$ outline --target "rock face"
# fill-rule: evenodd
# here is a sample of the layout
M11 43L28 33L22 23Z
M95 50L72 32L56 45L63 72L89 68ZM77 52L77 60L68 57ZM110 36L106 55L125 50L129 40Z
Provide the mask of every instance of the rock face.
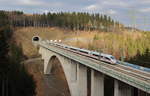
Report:
M36 84L36 89L37 95L35 96L70 96L69 90L68 86L66 82L65 76L62 69L60 63L59 65L59 61L54 62L53 71L52 69L52 74L48 75L44 75L43 72L43 66L44 68L43 60L39 59L41 58L37 58L35 59L31 59L24 62L25 65L27 69L30 73L31 75L32 73L34 80L35 78Z

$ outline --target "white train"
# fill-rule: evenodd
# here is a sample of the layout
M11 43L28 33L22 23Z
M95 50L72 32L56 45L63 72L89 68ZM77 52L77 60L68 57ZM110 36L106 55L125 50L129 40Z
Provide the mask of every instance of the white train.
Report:
M87 49L83 49L70 46L68 46L64 44L57 43L56 39L54 42L52 40L48 41L50 40L45 41L50 44L52 44L60 47L69 49L78 53L89 57L95 59L103 61L109 63L113 64L117 64L118 62L115 58L114 56L107 54L97 52L88 50ZM35 42L42 41L40 37L39 36L35 36L32 38L32 42ZM45 42L44 40L43 42Z
M96 51L92 51L85 49L78 48L70 46L68 46L64 44L56 43L52 43L58 46L62 46L61 47L69 49L76 52L80 53L89 57L92 58L103 61L104 62L106 62L112 64L117 64L118 62L116 58L115 60L115 57L111 55L97 52Z
M117 64L117 61L114 56L107 54L95 52L92 52L92 55L96 56L100 59L99 60L113 64Z

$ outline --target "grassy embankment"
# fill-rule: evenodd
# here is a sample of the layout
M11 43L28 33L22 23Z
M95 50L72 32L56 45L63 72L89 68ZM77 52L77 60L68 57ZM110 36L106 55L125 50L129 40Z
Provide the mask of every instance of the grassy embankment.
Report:
M148 32L124 32L120 33L102 32L94 31L90 32L76 31L72 32L68 30L64 30L57 28L36 28L31 27L27 28L20 28L15 32L15 36L17 40L17 42L22 42L22 44L24 51L25 55L30 56L28 57L35 55L36 51L31 42L31 40L34 35L38 35L43 38L51 40L51 39L55 40L56 39L60 39L65 40L65 43L82 48L86 48L87 49L100 51L102 52L111 54L117 57L118 58L122 55L120 54L124 54L127 58L132 57L136 55L138 51L142 54L144 53L146 49L150 49L150 33Z
M24 53L26 56L31 57L35 56L37 53L37 51L35 47L33 46L32 41L32 37L35 36L40 36L41 38L51 40L51 39L53 40L58 39L62 39L66 38L67 35L63 35L66 34L65 30L61 30L57 28L43 28L37 27L39 28L30 27L26 27L28 28L17 28L14 34L14 38L15 38L17 43L21 43Z
M150 32L131 32L127 31L129 32L115 33L108 32L110 33L102 32L98 32L82 33L77 35L79 36L73 36L71 37L78 38L77 40L74 40L74 42L70 42L70 44L81 48L85 48L90 50L94 50L114 55L117 59L122 59L123 61L123 56L125 61L142 66L150 68L150 36ZM85 41L86 39L86 43Z
M123 55L127 58L129 58L134 56L138 53L136 52L140 52L140 54L145 54L143 53L147 50L145 49L150 49L150 33L148 32L124 32L117 34L119 33L111 33L97 32L93 32L91 33L82 33L77 36L74 36L74 38L78 38L79 39L74 42L72 42L69 44L76 46L81 47L79 48L84 48L92 50L100 51L102 52L111 54L117 57L118 58L122 55ZM87 40L87 42L83 42L83 38ZM82 39L82 40L80 39L81 37Z

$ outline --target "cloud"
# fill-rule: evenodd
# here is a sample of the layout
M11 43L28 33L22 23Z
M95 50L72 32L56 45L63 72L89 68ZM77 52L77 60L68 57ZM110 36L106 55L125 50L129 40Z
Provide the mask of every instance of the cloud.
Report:
M111 6L122 7L128 7L129 5L130 4L122 1L124 0L106 0L108 1L104 1L102 4L107 6Z
M85 9L90 11L91 10L95 10L99 9L99 6L95 4L91 4L93 5L86 6Z
M60 7L66 5L62 2L51 2L50 4L46 4L54 7Z
M144 9L139 9L140 12L150 12L150 8L142 8Z
M32 6L42 5L46 3L43 2L38 0L18 0L18 3L19 5Z
M145 4L150 4L150 0L143 0L139 1L140 3Z
M47 10L42 11L46 14L50 11Z
M117 14L117 11L111 9L107 11L107 15L108 14L112 15Z

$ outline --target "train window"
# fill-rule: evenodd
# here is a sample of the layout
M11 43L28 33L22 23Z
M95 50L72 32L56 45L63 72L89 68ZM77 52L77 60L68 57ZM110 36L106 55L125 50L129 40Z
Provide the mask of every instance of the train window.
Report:
M100 55L94 54L92 55L97 56L98 56Z
M105 59L110 60L109 58L105 57Z
M109 58L114 59L116 58L112 56Z
M78 51L88 54L88 52L80 50Z

